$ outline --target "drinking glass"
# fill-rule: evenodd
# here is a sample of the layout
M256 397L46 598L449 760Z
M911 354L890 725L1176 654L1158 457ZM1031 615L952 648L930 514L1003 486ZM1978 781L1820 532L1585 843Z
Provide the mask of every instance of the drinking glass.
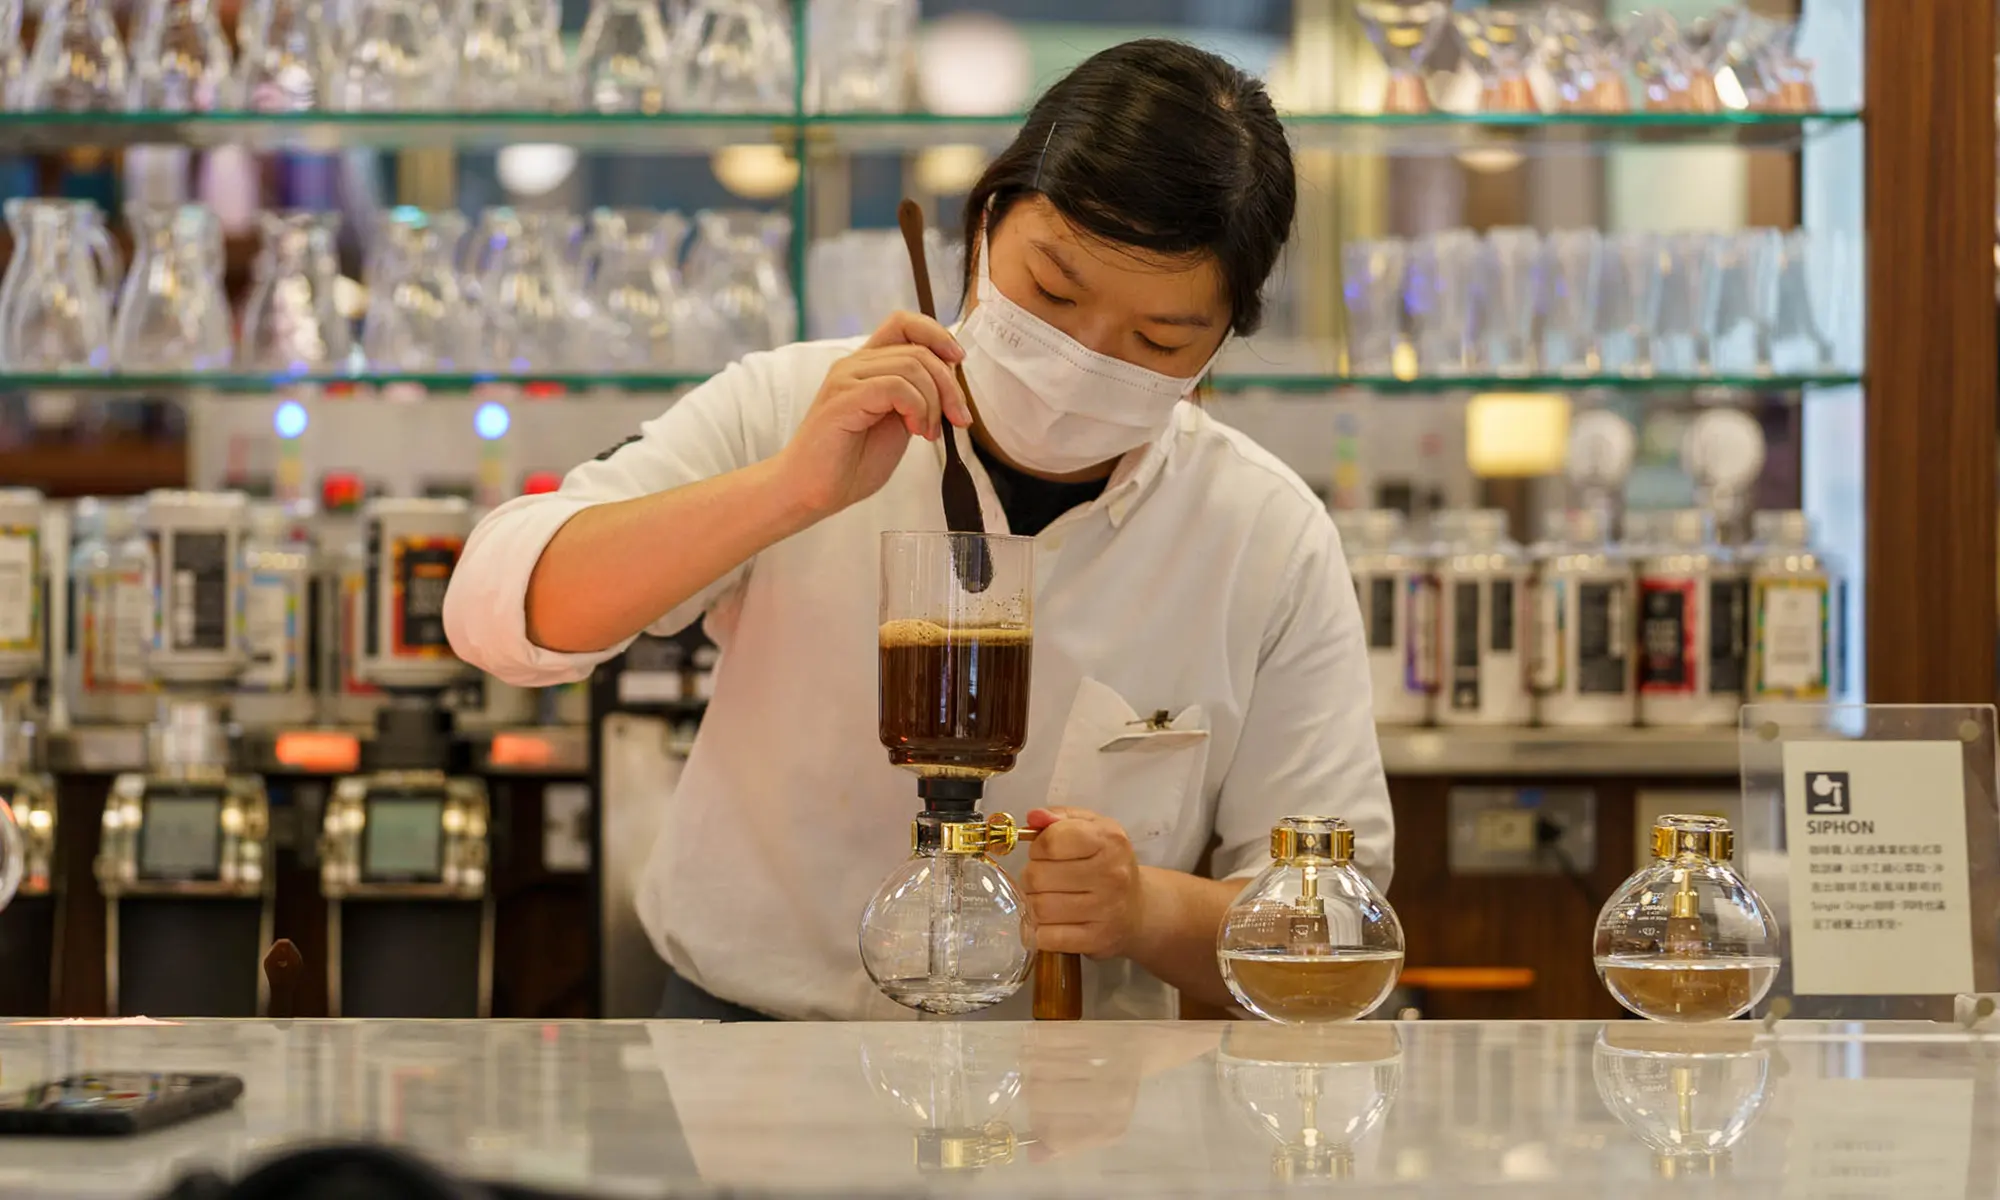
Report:
M111 362L122 371L200 371L227 368L232 358L231 314L222 284L223 244L221 222L211 210L197 205L153 205L133 200L125 209L134 242L133 262L125 278L111 334Z
M854 112L903 112L910 107L910 56L918 14L918 0L813 0L808 13L810 50L806 86L809 111L827 113Z
M1652 374L1651 339L1657 324L1660 293L1660 274L1655 235L1642 232L1624 232L1602 236L1594 290L1596 344L1600 371L1638 377Z
M103 0L46 0L39 9L40 25L22 81L18 104L24 109L66 111L114 110L122 107L127 97L128 59L111 14Z
M359 10L337 83L336 100L341 108L351 111L395 112L443 107L452 93L459 48L452 45L442 6L437 0L359 0Z
M1401 337L1402 304L1408 257L1408 243L1398 238L1349 241L1342 249L1342 289L1347 321L1348 343L1348 372L1360 376L1389 376L1395 373L1396 354Z
M399 206L381 215L364 270L369 302L363 318L361 349L370 367L390 371L454 371L473 366L474 315L461 288L456 258L467 227L464 217L454 210L431 211Z
M1766 372L1770 367L1770 335L1777 301L1776 270L1781 239L1774 229L1751 229L1716 235L1709 240L1705 279L1705 330L1710 368L1721 374L1752 374Z
M1526 69L1539 37L1531 11L1524 8L1489 6L1452 14L1462 47L1480 79L1482 90L1480 105L1482 111L1524 113L1538 111Z
M13 108L19 105L18 91L21 84L24 65L22 38L23 12L26 0L0 0L0 107Z
M110 290L119 276L117 256L99 210L87 201L17 198L7 200L3 209L16 247L0 289L0 360L15 370L103 372L109 367Z
M502 211L483 224L487 242L475 250L483 338L482 357L487 368L509 372L562 371L579 361L588 348L578 344L578 317L581 305L568 253L576 222L567 213Z
M253 285L243 314L238 360L251 369L297 374L345 369L349 363L352 341L348 324L337 308L335 291L338 275L336 240L340 219L336 212L268 211L260 215L260 246L253 264Z
M1469 230L1455 229L1417 239L1411 243L1404 292L1405 309L1420 373L1431 375L1464 374L1472 360L1470 309L1471 282L1479 246L1478 240Z
M1652 346L1653 367L1659 374L1692 375L1706 371L1704 327L1705 294L1708 236L1694 233L1677 233L1660 236L1657 244L1660 284L1658 314Z
M582 108L603 112L659 112L667 107L667 87L675 53L657 0L593 0L577 47L576 88Z
M253 0L240 14L238 29L238 55L232 90L234 103L247 110L262 112L298 112L315 110L326 104L328 90L338 72L334 36L321 0Z
M1452 8L1445 0L1420 0L1406 3L1399 0L1357 0L1355 10L1369 39L1385 63L1389 76L1383 104L1383 112L1409 114L1429 112L1432 108L1424 77L1425 66L1444 30Z
M671 85L677 103L692 112L783 112L791 107L794 53L789 7L780 0L690 0L685 16L675 31Z
M1542 369L1555 373L1587 375L1597 368L1595 337L1595 290L1602 239L1595 229L1557 230L1547 235L1543 245L1543 265L1538 280L1537 318L1540 324L1539 357Z
M140 20L140 35L134 38L127 106L131 111L209 111L224 103L232 70L232 56L229 42L210 0L146 0Z
M1829 333L1819 323L1825 306L1815 303L1815 285L1823 283L1814 269L1813 256L1819 248L1814 235L1805 229L1795 229L1780 236L1774 248L1775 259L1772 268L1776 288L1770 336L1771 368L1778 373L1805 374L1825 369L1833 359Z
M1694 93L1701 91L1694 79L1702 70L1694 60L1678 22L1669 14L1657 11L1632 14L1622 28L1621 41L1643 93L1646 108L1653 111L1699 111ZM1713 87L1710 79L1707 93L1713 95Z
M1861 234L1848 230L1817 229L1803 235L1808 238L1806 272L1815 325L1828 343L1829 356L1824 367L1840 371L1858 371L1862 368L1865 337L1865 261Z
M697 213L687 268L687 287L708 320L694 369L716 369L751 352L770 349L794 340L797 303L780 264L792 228L788 217L745 210L705 210Z
M1778 24L1763 46L1760 65L1765 86L1764 107L1774 111L1800 113L1817 111L1819 106L1814 78L1814 63L1799 54L1797 48L1800 26L1797 20Z
M1532 228L1504 227L1490 230L1477 249L1472 284L1473 368L1502 375L1524 375L1532 373L1535 364L1534 331L1538 272L1541 268L1541 238Z
M674 315L680 288L676 264L690 225L679 212L600 209L591 213L591 232L583 250L583 286L597 319L595 342L608 365L618 369L667 370L678 365Z
M1615 27L1567 5L1551 4L1542 19L1542 50L1556 98L1556 109L1567 112L1612 113L1628 111L1629 103Z
M554 0L467 0L459 30L460 56L455 83L457 105L468 110L537 111L565 107L571 95L560 40L560 11Z

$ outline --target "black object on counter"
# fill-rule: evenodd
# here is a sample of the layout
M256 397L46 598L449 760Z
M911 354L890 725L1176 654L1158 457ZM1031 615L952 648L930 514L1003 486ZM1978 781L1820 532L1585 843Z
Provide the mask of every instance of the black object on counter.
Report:
M107 1137L131 1135L168 1126L231 1107L244 1092L243 1080L235 1075L120 1071L76 1075L0 1095L0 1134L66 1137Z

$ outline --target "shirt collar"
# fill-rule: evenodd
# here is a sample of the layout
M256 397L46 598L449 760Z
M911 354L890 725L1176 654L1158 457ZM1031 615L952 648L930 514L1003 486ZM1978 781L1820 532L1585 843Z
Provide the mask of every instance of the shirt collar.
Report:
M1114 528L1120 527L1132 510L1157 481L1169 460L1174 443L1198 415L1194 404L1184 400L1178 403L1165 429L1153 441L1127 452L1116 464L1105 489L1089 507L1104 509ZM1005 529L1004 513L996 524L999 506L987 474L971 445L971 431L947 425L946 434L958 437L961 454L974 476L981 498L988 529ZM941 471L947 460L941 439L932 446Z

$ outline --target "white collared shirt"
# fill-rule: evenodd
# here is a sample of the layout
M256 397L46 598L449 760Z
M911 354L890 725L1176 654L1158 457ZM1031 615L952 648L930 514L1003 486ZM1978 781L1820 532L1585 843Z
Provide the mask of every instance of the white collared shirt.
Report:
M1368 664L1356 595L1330 518L1298 477L1246 437L1183 402L1162 437L1122 459L1101 497L1060 517L1036 537L1035 635L1028 740L1014 770L989 781L984 809L1016 814L1047 804L1073 804L1119 820L1144 864L1191 871L1214 838L1214 875L1250 875L1267 865L1270 826L1282 816L1306 813L1344 816L1357 830L1357 864L1384 888L1391 872L1392 817L1372 719ZM649 627L669 635L704 615L720 650L712 699L639 888L638 910L659 953L682 976L723 999L791 1019L878 1019L912 1015L878 993L859 962L857 924L870 895L907 854L916 780L890 765L877 733L879 533L942 529L942 446L916 439L879 493L758 554ZM572 469L557 492L515 499L493 511L472 534L449 588L444 619L459 656L516 686L572 682L625 648L566 655L535 646L525 634L526 585L546 543L583 508L687 485L774 456L791 437L833 363L861 345L857 340L805 343L750 356L685 396L614 453ZM1173 991L1128 961L1086 964L1086 1017L1171 1017ZM1101 750L1160 709L1174 716L1157 749ZM991 531L1008 527L984 470L966 447ZM987 1015L1025 1018L1026 989ZM631 553L672 553L670 541Z

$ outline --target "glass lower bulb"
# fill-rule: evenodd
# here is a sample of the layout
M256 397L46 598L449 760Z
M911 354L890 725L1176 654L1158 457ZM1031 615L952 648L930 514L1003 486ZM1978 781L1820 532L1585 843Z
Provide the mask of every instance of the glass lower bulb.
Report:
M958 1015L983 1009L1012 995L1028 977L1032 961L1033 925L1022 898L1005 872L988 856L921 849L886 880L863 912L859 945L864 967L880 990L901 1005L933 1014Z
M1767 1102L1770 1074L1770 1053L1755 1043L1754 1030L1740 1024L1678 1030L1635 1023L1613 1023L1600 1032L1593 1050L1593 1073L1602 1102L1654 1155L1661 1176L1714 1175L1720 1159L1742 1138Z

